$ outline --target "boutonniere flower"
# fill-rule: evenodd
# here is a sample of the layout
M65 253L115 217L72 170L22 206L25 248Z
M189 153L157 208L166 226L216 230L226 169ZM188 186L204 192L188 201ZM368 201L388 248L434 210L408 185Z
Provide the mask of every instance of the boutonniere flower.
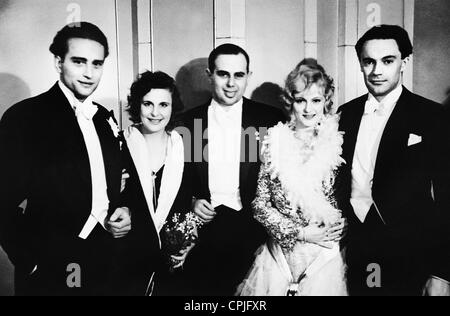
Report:
M111 111L108 121L109 124L113 133L114 137L119 140L120 150L122 150L123 140L123 136L121 132L120 131L119 127L116 122L113 116L113 114Z
M120 131L118 126L114 120L113 117L110 117L108 120L108 122L111 127L111 129L115 137L117 138L119 137L119 133Z

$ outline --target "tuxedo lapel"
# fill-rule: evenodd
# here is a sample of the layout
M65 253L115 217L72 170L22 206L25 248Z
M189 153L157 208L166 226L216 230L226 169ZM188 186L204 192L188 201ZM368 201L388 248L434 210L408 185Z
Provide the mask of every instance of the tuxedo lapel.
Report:
M113 118L108 112L100 107L93 119L94 123L101 147L105 170L105 174L107 185L107 193L110 202L115 200L115 188L118 188L118 180L121 172L120 167L120 145L118 140L114 134L111 125L107 121Z
M71 162L75 169L74 179L79 178L82 184L73 183L78 191L82 187L88 201L92 201L92 184L89 157L85 141L73 109L64 94L56 84L50 91L51 107L51 113L54 113L54 118L51 122L49 128L54 131L58 131L56 142L60 144L58 155L64 155L67 161ZM120 146L118 141L114 135L108 120L110 117L109 113L99 105L98 110L93 118L93 122L100 142L105 169L105 173L107 184L107 192L110 202L114 201L116 196L115 188L119 189L120 169Z
M209 159L208 144L209 137L208 132L209 121L208 116L209 105L205 105L194 119L200 119L202 123L202 129L203 135L202 139L203 159L201 163L195 163L196 171L200 178L201 187L206 188L206 192L202 192L210 197L209 186L209 167L208 163ZM241 151L240 158L241 156L240 171L240 185L241 191L246 185L246 180L248 177L250 166L250 157L249 148L252 146L246 146L244 134L241 134ZM241 125L244 130L250 127L257 127L254 123L255 112L253 113L250 101L244 98L243 105L242 120ZM197 140L194 134L192 146L195 151L195 143ZM192 129L193 131L195 128L195 123ZM257 137L254 135L250 135L250 137ZM191 156L195 159L195 154ZM197 137L201 135L197 135Z
M200 163L195 164L200 178L200 182L201 188L206 188L204 194L207 194L207 197L210 198L209 183L209 166L208 162L209 160L208 141L209 137L208 132L209 121L208 116L208 112L209 106L203 106L200 115L197 119L201 119L202 133L201 137L202 149L202 158ZM195 142L199 140L194 139L194 143L192 149L193 147L195 151Z
M254 116L252 112L252 110L253 110L249 100L245 98L243 98L243 104L242 117L242 121L241 125L244 129L254 126L253 122L254 120L252 119Z
M353 161L357 139L362 119L364 112L365 102L367 99L367 95L360 98L356 101L356 105L347 112L341 118L341 130L345 132L344 136L343 151L343 157L350 169L353 163Z
M49 123L50 133L56 134L56 142L60 151L57 155L65 155L67 160L72 162L77 170L77 174L81 179L83 183L81 187L85 188L90 197L92 193L91 174L88 154L83 135L74 112L69 102L57 84L50 90L49 102L51 106L50 114L51 112L54 117Z
M250 165L250 155L249 151L250 149L250 144L247 145L246 134L242 132L241 137L240 172L239 185L240 183L240 189L246 188L246 179L247 181ZM250 127L256 127L252 121L253 116L251 112L252 110L251 106L248 100L244 98L243 104L242 119L242 124L241 124L243 131ZM251 139L248 141L252 141ZM249 136L252 137L252 135Z
M382 184L384 179L383 178L389 175L391 169L397 165L400 154L406 147L409 134L408 133L408 129L407 92L404 90L393 111L389 119L383 132L379 147L375 165L373 184L374 186L373 190L375 196L377 189L377 185Z

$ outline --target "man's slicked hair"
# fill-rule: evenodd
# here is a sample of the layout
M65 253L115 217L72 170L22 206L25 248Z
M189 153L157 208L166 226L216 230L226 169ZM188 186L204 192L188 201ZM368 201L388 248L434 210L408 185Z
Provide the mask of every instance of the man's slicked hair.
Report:
M249 73L250 65L250 59L248 53L242 48L236 45L229 43L218 46L209 55L208 62L209 71L214 72L216 59L221 55L236 55L243 54L247 62L247 73Z
M381 40L392 39L396 41L398 46L401 53L401 58L403 59L410 56L413 52L413 47L409 37L407 31L401 27L396 25L379 25L373 27L366 32L358 41L355 47L358 57L358 59L361 59L362 50L366 42L372 40Z
M52 54L61 58L64 59L68 51L68 41L73 38L87 39L89 40L96 41L104 47L104 55L106 60L109 54L109 48L107 39L103 32L95 25L91 23L87 22L78 22L67 25L57 33L49 49Z

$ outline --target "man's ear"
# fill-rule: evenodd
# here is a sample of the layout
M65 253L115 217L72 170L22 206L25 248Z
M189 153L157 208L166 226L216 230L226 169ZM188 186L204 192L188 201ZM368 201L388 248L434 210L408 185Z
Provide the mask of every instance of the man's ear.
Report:
M363 64L361 59L358 59L359 67L360 71L363 73L364 73Z
M411 58L411 54L410 56L406 57L402 60L401 71L402 72L404 72L406 69L406 67L409 62Z
M213 74L208 67L205 71L206 74L208 78L210 84L212 84L213 80L212 78Z
M62 64L63 62L61 57L57 56L56 55L54 61L55 63L55 67L58 73L61 74L62 72Z

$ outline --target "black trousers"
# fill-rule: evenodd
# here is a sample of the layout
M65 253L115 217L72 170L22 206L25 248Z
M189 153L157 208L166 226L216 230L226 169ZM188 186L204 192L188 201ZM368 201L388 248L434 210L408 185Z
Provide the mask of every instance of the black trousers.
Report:
M16 267L15 274L15 296L95 296L114 295L116 289L114 278L112 274L111 264L114 259L114 240L111 235L107 232L98 224L87 240L76 238L66 241L60 248L53 251L48 249L46 254L44 254L37 264L37 270L30 275L30 271L25 271L20 267Z
M421 245L412 246L406 240L402 242L402 238L396 238L398 230L394 227L384 225L375 210L371 208L364 223L354 220L349 220L349 225L346 249L347 275L348 288L350 296L420 296L427 277L426 266L426 257L421 250Z
M199 241L188 257L185 264L185 287L189 295L214 296L230 296L234 295L238 286L245 278L254 260L254 254L258 247L266 240L267 236L263 227L254 219L250 210L244 209L238 212L223 206L216 207L217 215L212 222L202 227L199 233Z

